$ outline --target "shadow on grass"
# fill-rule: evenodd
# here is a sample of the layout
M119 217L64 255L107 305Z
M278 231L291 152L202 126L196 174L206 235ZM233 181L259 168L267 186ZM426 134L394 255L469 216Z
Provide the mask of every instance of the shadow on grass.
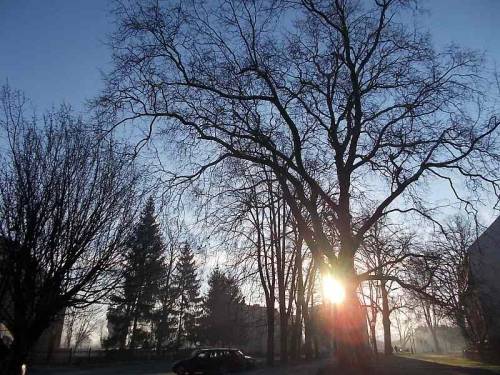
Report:
M335 365L330 365L323 368L318 371L317 375L330 375L334 374L349 375L365 375L369 374L380 375L429 375L438 374L461 375L484 375L499 374L499 371L478 368L457 366L434 363L406 357L393 356L388 358L381 356L378 359L357 369L349 368L340 368Z

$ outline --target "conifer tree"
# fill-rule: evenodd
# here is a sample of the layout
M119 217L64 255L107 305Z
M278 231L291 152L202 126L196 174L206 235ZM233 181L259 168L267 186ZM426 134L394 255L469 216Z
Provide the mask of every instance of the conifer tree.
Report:
M164 268L164 275L160 286L158 298L158 306L153 313L152 326L152 331L155 337L156 349L159 350L165 346L171 344L171 338L176 331L175 327L177 319L176 304L178 297L179 288L176 288L175 281L176 264L179 252L178 242L171 239L168 243L168 248L165 255Z
M178 347L182 344L192 343L193 345L197 340L197 332L198 322L201 312L200 282L197 275L197 268L193 250L189 244L185 243L181 249L179 258L174 277L174 281L177 289L178 300L177 304L178 308L178 315L176 343Z
M154 199L149 198L144 208L132 234L127 243L127 258L123 273L124 275L123 289L111 297L112 305L108 311L108 322L120 321L115 334L119 337L117 341L112 337L108 338L109 343L120 342L120 348L124 346L123 340L124 330L131 331L129 347L136 347L142 343L140 337L143 341L148 334L140 326L152 321L154 308L157 302L164 273L163 255L164 249L164 244L155 215Z
M245 339L245 329L243 312L244 304L244 298L238 285L235 279L224 274L220 269L216 268L211 274L208 282L209 288L204 301L204 315L201 322L202 328L202 337L205 342L211 345L237 345L242 343Z

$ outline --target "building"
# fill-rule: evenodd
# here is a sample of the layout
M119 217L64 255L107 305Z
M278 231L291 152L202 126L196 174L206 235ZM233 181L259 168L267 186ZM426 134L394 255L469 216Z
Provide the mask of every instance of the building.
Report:
M483 232L468 250L470 266L470 282L474 289L484 320L486 341L487 339L490 347L500 349L500 216Z
M267 308L258 304L248 305L243 305L243 320L245 327L245 343L241 345L241 349L248 353L263 355L267 350ZM274 348L276 354L279 350L279 314L275 309L274 324Z

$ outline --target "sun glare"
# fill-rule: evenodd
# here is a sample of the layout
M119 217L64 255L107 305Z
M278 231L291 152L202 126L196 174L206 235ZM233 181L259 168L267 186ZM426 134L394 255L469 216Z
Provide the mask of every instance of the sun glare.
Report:
M331 276L326 276L322 278L323 294L326 300L330 301L330 302L335 304L339 304L343 302L345 298L345 290L342 284Z

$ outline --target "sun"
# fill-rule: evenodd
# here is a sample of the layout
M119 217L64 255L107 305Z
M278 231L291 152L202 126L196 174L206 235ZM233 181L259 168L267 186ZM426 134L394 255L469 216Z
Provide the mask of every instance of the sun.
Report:
M345 289L343 285L339 281L335 279L331 276L324 276L322 279L323 294L325 299L334 304L339 304L343 302L345 298Z

